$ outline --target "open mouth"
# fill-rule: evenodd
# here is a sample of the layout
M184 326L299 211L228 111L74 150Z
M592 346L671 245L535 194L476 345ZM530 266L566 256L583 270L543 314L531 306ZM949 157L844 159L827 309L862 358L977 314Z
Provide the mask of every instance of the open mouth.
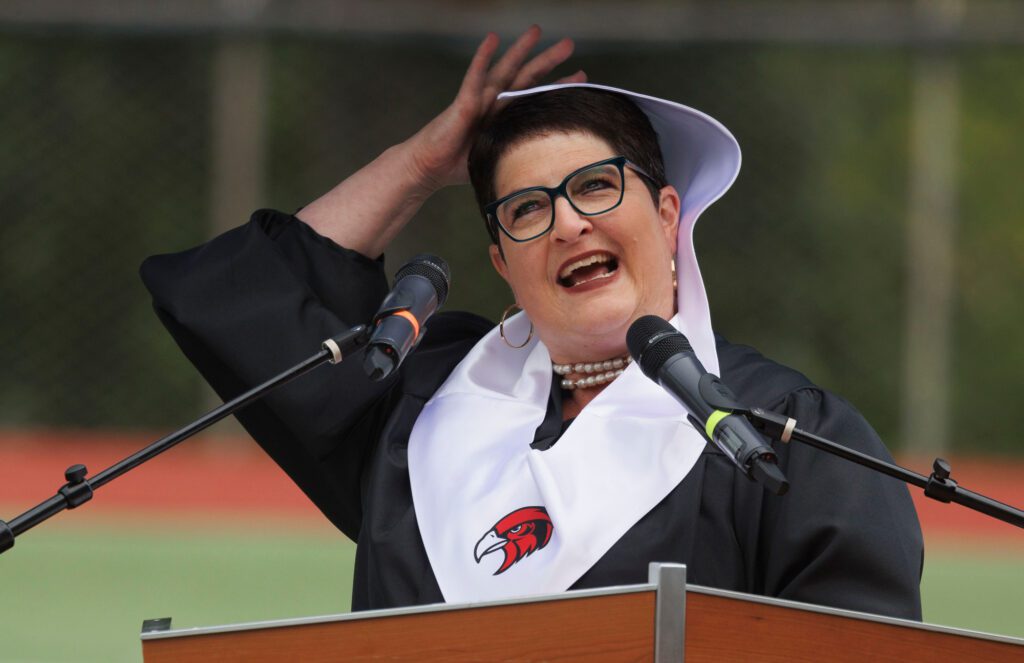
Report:
M618 259L610 253L599 252L575 260L563 266L559 272L557 280L560 286L571 288L612 276L618 267Z

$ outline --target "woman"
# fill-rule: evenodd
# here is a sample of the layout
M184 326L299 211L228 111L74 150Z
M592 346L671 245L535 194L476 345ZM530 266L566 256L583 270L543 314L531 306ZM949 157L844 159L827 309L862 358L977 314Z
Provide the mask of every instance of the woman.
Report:
M371 317L388 288L377 257L433 190L465 178L466 161L494 243L490 258L524 311L498 327L470 314L444 313L431 318L430 332L392 380L371 384L356 361L312 374L240 414L244 426L333 522L358 543L353 600L354 609L493 598L644 581L648 561L685 561L694 583L919 619L920 531L904 486L806 448L779 448L780 464L793 485L786 497L772 497L742 476L683 420L678 404L626 362L625 333L631 321L647 313L670 319L690 337L702 362L746 400L797 417L802 427L887 458L886 450L865 421L846 403L750 349L715 340L689 233L698 214L728 188L739 166L739 152L729 132L705 115L668 102L589 88L536 89L498 109L497 92L530 86L567 58L573 46L566 39L527 61L540 32L532 27L490 68L498 42L492 34L480 45L453 105L407 142L392 148L294 216L258 211L249 224L186 253L151 258L142 269L160 315L182 348L225 398L308 355L324 337ZM583 83L579 72L561 83Z

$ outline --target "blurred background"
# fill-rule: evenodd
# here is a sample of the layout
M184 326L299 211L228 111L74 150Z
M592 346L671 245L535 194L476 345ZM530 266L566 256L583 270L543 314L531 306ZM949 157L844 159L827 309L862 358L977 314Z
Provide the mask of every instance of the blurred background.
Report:
M9 519L56 491L65 465L87 461L93 473L217 404L157 321L136 270L144 256L186 249L241 223L258 207L295 210L422 125L451 101L475 45L491 29L508 41L535 21L544 27L546 43L571 35L578 51L560 75L582 68L595 81L679 101L712 114L734 132L744 152L744 167L733 189L702 216L696 239L716 329L732 341L751 345L853 401L905 463L926 475L935 456L948 456L962 485L1020 506L1024 411L1017 403L1024 364L1020 295L1024 277L1024 3L997 0L588 2L241 0L162 2L139 0L7 0L0 5L0 482L0 517ZM181 626L347 611L353 546L315 513L234 424L224 424L104 490L82 511L61 516L21 539L0 561L0 618L10 631L11 660L139 660L137 629L143 618L171 616ZM1024 637L1024 534L958 507L919 502L927 543L925 620ZM452 264L453 285L447 308L473 310L496 320L511 298L486 258L487 238L467 187L435 195L386 256L390 272L415 252L436 252ZM268 375L282 367L268 357Z

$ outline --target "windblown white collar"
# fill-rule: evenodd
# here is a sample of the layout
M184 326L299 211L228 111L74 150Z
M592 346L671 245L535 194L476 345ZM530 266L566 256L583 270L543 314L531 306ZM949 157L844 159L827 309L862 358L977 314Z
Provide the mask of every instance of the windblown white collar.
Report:
M681 407L633 364L588 404L553 448L541 452L529 446L546 413L552 378L550 355L538 338L522 349L512 350L494 329L476 345L424 407L412 430L408 453L411 486L420 532L433 570L446 602L464 602L555 592L567 589L605 554L622 535L678 485L695 464L705 443L701 435L690 426ZM592 87L627 95L648 115L659 137L669 183L678 189L682 200L677 254L678 313L672 323L687 335L703 365L713 374L719 371L706 294L693 246L692 229L699 215L731 186L740 168L740 148L726 128L703 113L676 103L604 86L583 84L547 86L502 94L502 98L534 94L565 87ZM525 338L530 321L521 313L505 323L512 338Z

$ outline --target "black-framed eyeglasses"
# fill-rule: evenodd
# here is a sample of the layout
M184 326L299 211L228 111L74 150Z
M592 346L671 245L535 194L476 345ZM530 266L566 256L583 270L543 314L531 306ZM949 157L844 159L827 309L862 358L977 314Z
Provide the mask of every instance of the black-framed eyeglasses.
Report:
M625 184L624 167L628 167L655 184L653 177L623 156L617 156L579 168L568 175L556 188L538 186L520 190L499 199L485 206L484 210L489 222L502 230L514 242L525 242L542 236L553 228L555 219L555 203L558 196L566 197L572 208L582 215L593 216L608 212L619 206L624 198ZM492 230L496 242L496 231Z

